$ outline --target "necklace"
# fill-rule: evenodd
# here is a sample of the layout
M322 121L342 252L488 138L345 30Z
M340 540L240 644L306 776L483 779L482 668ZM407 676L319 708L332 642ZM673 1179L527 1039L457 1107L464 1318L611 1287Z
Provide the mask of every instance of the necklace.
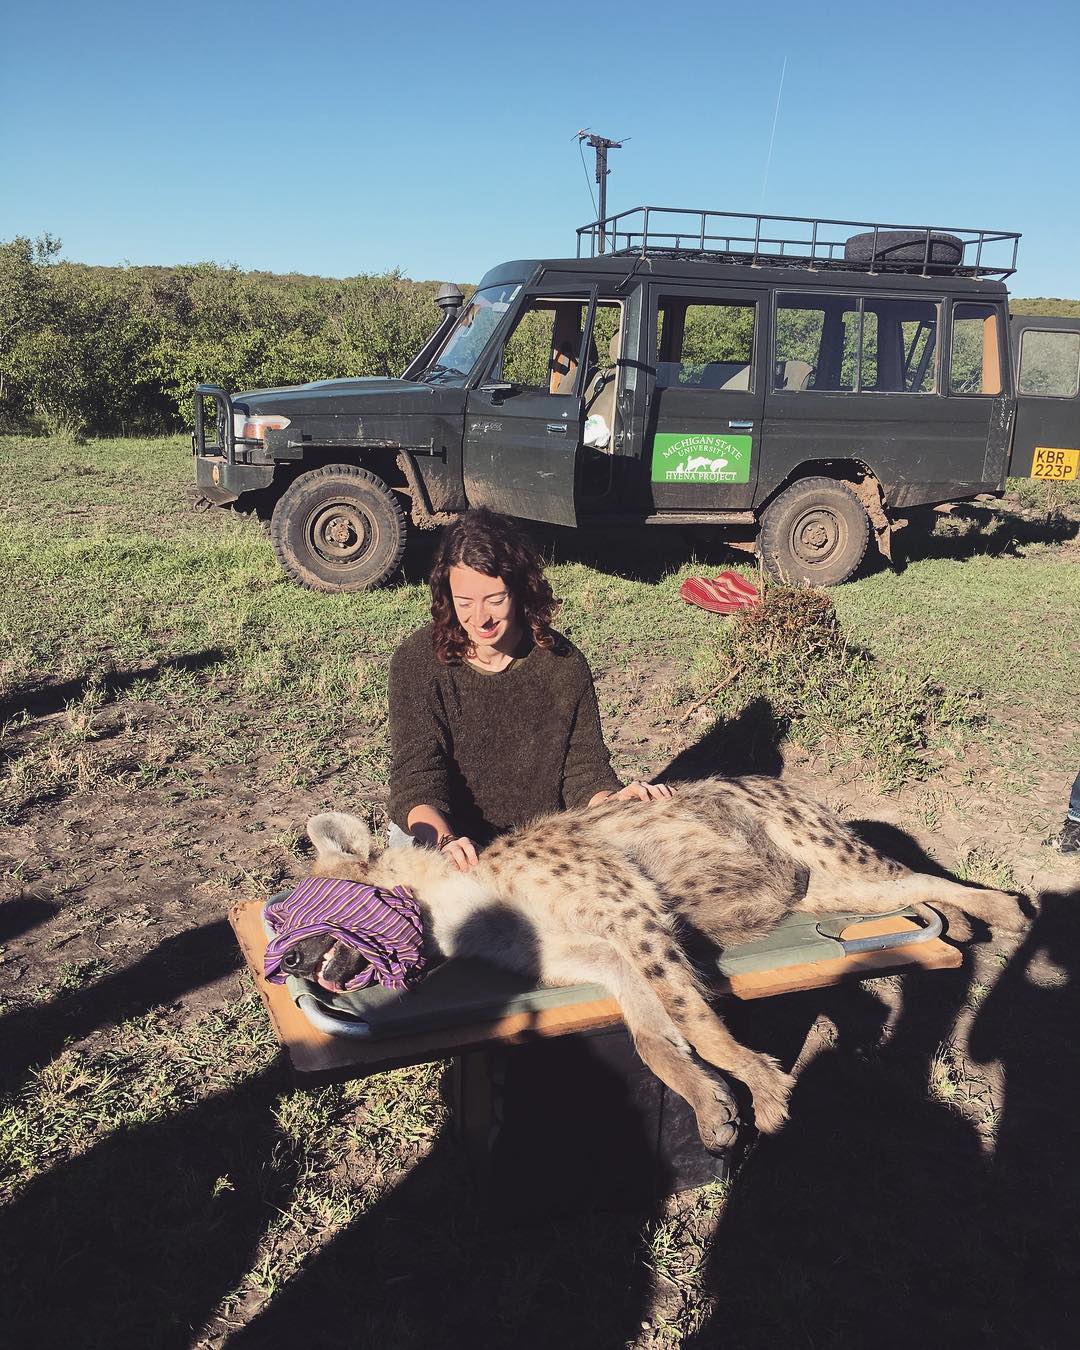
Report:
M485 659L476 654L466 658L470 664L489 672L496 673L505 669L512 663L515 657L501 652L493 652L490 658Z

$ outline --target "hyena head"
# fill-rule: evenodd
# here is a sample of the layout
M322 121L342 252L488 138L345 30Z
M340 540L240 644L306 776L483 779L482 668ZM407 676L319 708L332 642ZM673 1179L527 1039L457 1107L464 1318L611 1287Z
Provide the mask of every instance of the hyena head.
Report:
M376 843L365 822L347 813L330 812L310 817L306 830L317 852L311 875L367 883L383 851ZM360 973L366 962L359 952L330 935L305 937L290 947L283 957L282 966L287 973L306 977L333 991L339 992ZM380 879L376 884L399 884Z

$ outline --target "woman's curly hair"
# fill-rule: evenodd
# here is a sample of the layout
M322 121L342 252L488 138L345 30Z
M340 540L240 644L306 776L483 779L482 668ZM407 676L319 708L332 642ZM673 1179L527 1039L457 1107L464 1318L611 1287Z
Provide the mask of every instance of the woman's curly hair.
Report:
M545 577L543 561L527 537L506 517L485 508L471 509L444 531L437 550L430 579L432 598L431 612L434 622L434 650L441 663L459 663L473 645L456 618L448 572L453 565L461 565L504 582L514 600L519 622L530 629L534 645L550 650L560 650L564 640L549 626L559 606Z

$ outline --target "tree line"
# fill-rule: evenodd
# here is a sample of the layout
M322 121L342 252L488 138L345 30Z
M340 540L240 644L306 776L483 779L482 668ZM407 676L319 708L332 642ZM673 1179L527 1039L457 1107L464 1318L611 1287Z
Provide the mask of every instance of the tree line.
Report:
M434 302L436 282L413 282L395 272L358 275L344 280L253 272L206 263L171 267L93 267L60 260L60 242L45 234L35 241L22 237L0 244L0 430L136 434L178 430L191 424L193 386L200 381L220 384L233 391L336 377L398 375L442 317Z

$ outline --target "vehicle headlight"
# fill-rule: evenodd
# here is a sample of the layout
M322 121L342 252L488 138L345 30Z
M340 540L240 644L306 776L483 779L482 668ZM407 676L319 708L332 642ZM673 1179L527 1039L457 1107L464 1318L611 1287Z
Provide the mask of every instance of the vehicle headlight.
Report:
M284 429L290 425L290 418L278 415L247 414L234 411L234 439L263 440L267 431Z

